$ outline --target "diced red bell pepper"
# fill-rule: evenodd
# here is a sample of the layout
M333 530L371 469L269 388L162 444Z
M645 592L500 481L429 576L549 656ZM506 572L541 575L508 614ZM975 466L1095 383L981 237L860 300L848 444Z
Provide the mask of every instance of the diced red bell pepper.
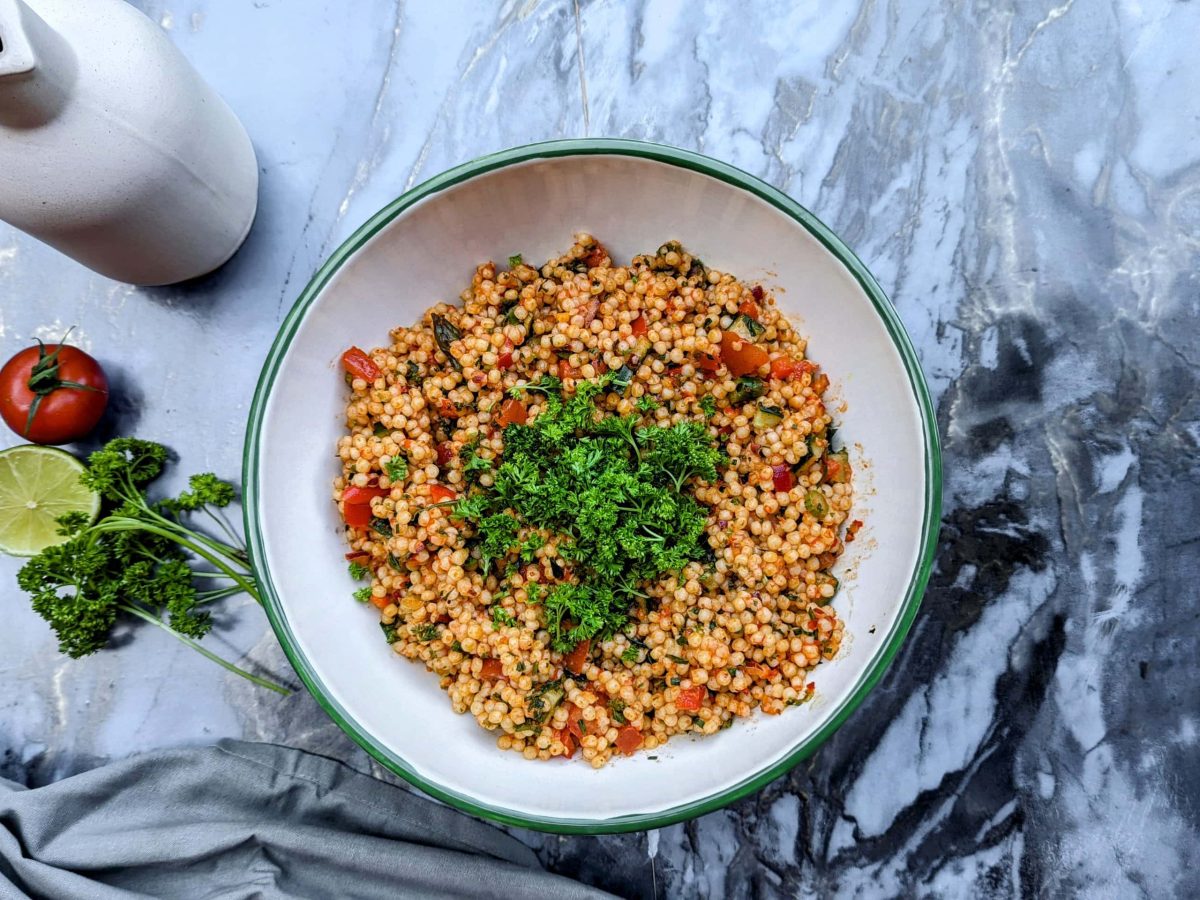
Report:
M702 685L696 685L680 691L675 702L676 708L680 710L691 711L696 711L701 708L702 702L707 693L707 689Z
M481 670L481 677L487 680L495 680L503 676L503 668L500 659L494 658L484 659Z
M515 349L513 343L507 337L498 357L498 367L502 370L507 370L512 368L514 363L513 354Z
M788 465L784 464L772 466L773 482L775 491L785 493L791 490L795 485L795 479L791 469Z
M503 402L500 413L497 419L497 423L501 428L511 424L524 425L528 417L527 408L518 400L514 398L506 398Z
M357 347L352 347L343 353L341 360L343 368L355 378L361 378L371 384L382 374L380 369L364 351Z
M586 663L590 649L590 640L583 640L577 644L569 654L564 659L564 666L571 672L577 675L582 674L583 668Z
M445 486L438 484L432 484L430 487L430 498L435 503L439 503L458 498L456 492Z
M631 754L641 747L643 743L643 737L641 731L632 725L627 725L619 728L616 742L616 746L619 752L627 755Z
M731 332L724 332L721 344L721 358L728 368L731 374L738 377L756 373L760 367L769 362L769 355L765 350L738 335Z
M641 315L631 322L631 330L634 337L644 337L648 332L648 323L644 315Z

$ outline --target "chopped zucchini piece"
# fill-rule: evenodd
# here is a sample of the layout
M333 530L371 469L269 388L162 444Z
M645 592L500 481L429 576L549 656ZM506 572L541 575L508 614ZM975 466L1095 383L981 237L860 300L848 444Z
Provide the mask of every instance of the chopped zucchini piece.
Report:
M765 390L764 380L750 376L743 376L738 379L734 395L734 402L740 404L755 400L762 396Z
M626 391L634 377L634 370L627 365L624 365L613 374L611 385L613 390L619 394L623 395Z
M752 318L744 314L739 314L734 320L730 326L729 330L740 337L749 342L753 343L757 337L764 333L765 327Z
M777 407L764 405L760 404L757 408L752 423L753 427L757 429L763 429L773 427L781 422L783 418L783 412Z
M848 459L848 452L844 449L829 453L824 458L824 480L828 483L848 483L851 478L851 469Z
M829 504L827 499L823 493L818 489L814 488L806 492L804 502L806 511L819 520L823 520L829 513Z

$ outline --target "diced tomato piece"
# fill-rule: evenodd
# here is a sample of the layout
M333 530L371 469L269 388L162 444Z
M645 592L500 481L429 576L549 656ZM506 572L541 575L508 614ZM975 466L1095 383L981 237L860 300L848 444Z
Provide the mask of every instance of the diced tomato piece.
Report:
M648 323L644 315L641 315L631 323L631 328L633 336L638 337L644 337L648 332Z
M355 378L361 378L371 384L382 374L380 369L364 351L357 347L352 347L343 353L341 360L343 368Z
M586 265L590 268L600 266L605 258L608 256L608 252L603 245L598 242L595 245L584 259Z
M563 755L567 760L572 758L576 748L573 736L565 729L557 729L554 733L556 739L562 743L565 749Z
M681 690L675 702L677 709L688 711L695 711L700 709L704 698L707 694L707 689L702 685L695 685L695 686Z
M739 306L739 312L757 321L759 314L759 309L757 304L752 300L744 300Z
M515 347L511 341L507 337L498 357L498 367L502 370L506 370L512 368L513 364L513 355Z
M581 713L580 709L572 702L568 702L564 707L567 714L567 723L563 730L581 742L583 733L580 723Z
M829 380L828 376L822 373L813 378L812 383L813 391L819 396L823 395L829 385Z
M776 492L788 492L795 486L795 479L791 469L788 465L783 464L772 466L774 488Z
M345 559L349 562L354 562L362 564L370 560L370 554L365 551L353 551L345 554Z
M441 417L449 419L458 419L461 414L457 408L449 399L443 398L439 403L438 408L438 412Z
M436 447L436 462L439 467L444 466L451 461L454 455L454 450L452 445L448 442L441 442Z
M714 373L719 370L722 361L717 357L701 354L695 359L695 364L698 369L707 373Z
M481 677L488 680L495 680L503 676L503 669L501 661L496 658L488 658L483 661L481 672Z
M789 357L783 356L771 360L771 377L780 380L787 380L799 374L802 370L799 363Z
M456 492L445 486L438 484L432 484L430 487L430 494L431 500L435 503L439 503L458 498Z
M769 679L774 670L764 665L756 664L752 664L743 666L744 671L753 678L761 680Z
M752 295L757 302L762 302L764 298L764 289L759 285L754 285L752 288Z
M564 666L571 672L576 675L581 674L588 657L590 650L590 640L584 640L577 644L569 654L564 659Z
M632 725L626 725L619 729L616 741L616 746L619 752L627 755L631 754L641 747L643 743L643 737L641 731Z
M500 413L497 419L497 423L501 428L511 424L524 425L529 417L525 406L518 400L514 398L506 398L503 402Z
M763 349L731 332L724 332L721 344L721 358L733 375L738 377L756 373L760 367L770 362L769 354Z
M355 528L364 528L368 527L372 518L372 511L369 503L345 503L343 506L343 514L345 523L349 526Z
M369 507L372 500L378 497L385 497L390 495L390 489L375 487L366 487L350 486L343 489L342 500L347 505L365 504Z
M573 379L578 378L580 374L579 370L570 364L568 360L563 359L559 361L558 367L560 379Z
M387 607L392 602L390 598L386 596L381 597L373 595L369 598L372 605L381 610Z

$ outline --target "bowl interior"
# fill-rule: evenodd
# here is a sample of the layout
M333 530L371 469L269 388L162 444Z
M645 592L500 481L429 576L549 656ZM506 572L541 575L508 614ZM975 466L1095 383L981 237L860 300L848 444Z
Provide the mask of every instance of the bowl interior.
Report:
M538 825L650 821L671 811L699 808L778 767L799 750L813 747L834 727L898 643L919 598L923 552L928 539L928 445L917 387L883 318L855 275L801 222L736 184L684 164L614 153L527 159L445 184L405 208L384 210L334 257L298 306L266 366L247 456L248 523L279 635L335 717L380 758L440 796L484 814L508 816ZM328 486L338 471L333 448L342 431L345 389L337 362L345 347L384 345L389 327L413 322L436 300L455 301L478 262L519 253L539 262L568 248L577 230L595 234L620 261L676 238L712 267L767 284L810 341L808 354L829 374L841 438L851 450L857 493L854 516L866 524L840 564L844 587L836 602L849 636L838 658L816 668L817 698L776 718L761 715L707 739L676 738L653 754L617 759L599 771L578 762L535 763L495 748L495 736L452 710L434 675L394 655L379 634L376 609L352 601L340 523Z

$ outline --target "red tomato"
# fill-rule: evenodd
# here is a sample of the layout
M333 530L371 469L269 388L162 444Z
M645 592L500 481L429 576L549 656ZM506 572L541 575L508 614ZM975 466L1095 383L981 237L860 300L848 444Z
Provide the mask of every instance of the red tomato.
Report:
M564 666L571 672L577 675L582 673L585 664L590 650L590 640L584 640L577 644L569 654L564 659Z
M815 393L819 396L823 395L829 385L829 377L823 373L816 376L812 381L812 387Z
M720 368L721 360L716 357L701 354L696 358L695 363L696 367L700 370L711 374L715 372Z
M379 596L371 595L370 600L372 605L381 610L387 607L390 603L394 602L387 596Z
M695 686L681 690L675 702L677 709L688 711L695 711L700 709L703 700L707 693L706 688L700 684Z
M344 504L353 505L365 504L369 507L372 500L377 497L385 497L390 495L390 488L350 486L344 489L342 497Z
M644 337L648 332L648 324L644 316L640 316L631 323L631 328L633 336L638 337Z
M771 361L771 377L778 380L787 380L799 373L801 370L799 364L794 360L785 356L776 358Z
M505 342L498 357L498 367L502 370L506 370L512 368L513 364L513 353L515 348L511 341L506 338Z
M369 503L344 503L343 508L344 521L348 526L356 528L365 528L369 526L372 516L371 508Z
M41 444L59 444L80 439L92 431L105 411L108 399L108 381L98 362L85 352L75 347L62 344L45 345L39 342L38 346L26 348L11 358L0 371L0 415L11 429L28 441Z
M522 425L526 423L528 416L525 406L519 401L514 398L508 398L503 401L500 413L497 419L497 424L502 427L512 424L517 424Z
M361 378L369 384L374 382L382 374L380 369L368 355L358 347L351 347L341 356L342 367L355 378Z
M721 344L721 358L733 375L738 377L756 373L760 367L769 362L769 357L766 351L761 348L731 332L724 332Z
M739 306L739 312L753 319L757 320L759 313L759 309L756 303L752 300L745 300Z
M627 725L619 728L616 744L617 749L622 753L627 755L632 753L642 746L643 742L643 737L639 729L631 725Z
M572 366L569 361L564 359L559 361L558 367L560 379L574 379L579 377L579 370Z
M457 498L457 494L449 488L439 484L432 484L430 487L430 496L433 502L438 503L443 502Z
M795 479L790 467L785 464L772 466L774 490L777 492L788 492L795 486Z
M501 661L496 658L488 658L483 661L481 672L481 677L487 680L495 680L503 676L503 670Z
M439 402L438 409L438 413L442 418L453 419L459 418L461 414L457 407L448 399L444 398Z

